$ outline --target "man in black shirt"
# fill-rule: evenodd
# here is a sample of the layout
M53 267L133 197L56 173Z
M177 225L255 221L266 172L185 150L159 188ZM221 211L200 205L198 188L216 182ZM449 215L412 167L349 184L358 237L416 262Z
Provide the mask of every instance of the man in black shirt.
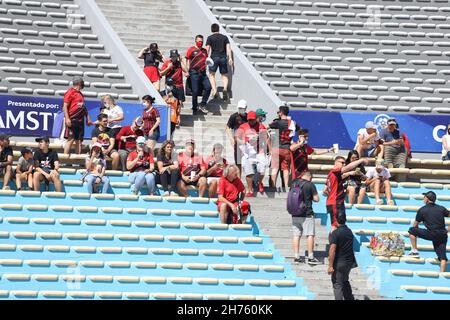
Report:
M1 134L0 137L0 176L3 176L3 190L10 190L8 185L12 176L13 152L12 148L9 144L9 136L5 134Z
M352 231L345 225L346 219L346 215L338 215L336 220L338 225L336 229L331 234L330 238L329 261L328 273L332 275L332 281L335 298L335 300L354 300L351 286L349 282L349 276L351 269L357 267L353 246L354 237Z
M42 137L34 140L39 143L39 149L35 151L34 156L36 167L35 171L33 175L33 179L34 191L40 191L40 185L41 181L45 181L47 190L49 182L53 182L55 186L55 192L62 192L62 184L60 179L59 168L59 160L58 155L53 149L49 149L49 145L50 141L48 137Z
M315 224L314 212L312 206L312 202L319 202L319 196L315 185L311 182L312 176L309 171L303 174L302 178L294 182L301 184L301 194L302 200L306 208L306 212L305 216L292 216L293 234L293 246L295 258L294 262L300 263L305 261L305 255L300 256L300 239L304 233L307 238L308 258L307 262L311 265L316 265L320 263L314 256Z
M102 150L105 157L107 156L112 159L112 170L119 170L120 161L120 157L118 152L114 149L115 143L115 136L111 136L111 129L107 127L108 121L108 116L104 114L100 114L98 117L99 126L92 131L92 144L99 142L102 146Z
M412 249L409 256L414 257L420 257L417 248L417 237L432 241L434 249L440 262L440 272L445 272L447 264L446 247L448 236L448 231L445 226L445 217L450 217L450 212L445 207L435 204L436 198L437 198L435 193L431 191L423 193L425 206L422 207L418 210L413 227L409 228L409 233ZM427 229L423 229L418 227L422 221Z
M228 91L229 76L228 75L228 63L231 67L233 64L233 62L230 42L227 36L223 35L219 33L220 27L218 24L215 23L211 25L211 32L214 33L207 38L206 47L207 51L214 63L213 65L209 67L210 75L210 81L214 95L214 99L218 95L217 91L217 87L215 77L217 69L219 68L221 75L223 87L223 100L227 102L229 100Z
M246 111L247 107L247 102L244 100L240 100L237 105L238 111L230 116L228 121L226 125L226 131L232 145L234 149L234 162L238 167L241 172L241 155L238 156L239 149L236 142L235 135L236 131L242 124L247 122L247 115Z

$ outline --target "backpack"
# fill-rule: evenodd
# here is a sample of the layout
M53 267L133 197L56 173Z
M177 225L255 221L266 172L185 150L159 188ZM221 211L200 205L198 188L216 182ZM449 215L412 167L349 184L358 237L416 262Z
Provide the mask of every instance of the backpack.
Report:
M300 181L294 181L288 193L287 200L287 209L288 213L295 217L306 217L307 206L306 206L303 198L302 189L304 185L307 181L302 180Z

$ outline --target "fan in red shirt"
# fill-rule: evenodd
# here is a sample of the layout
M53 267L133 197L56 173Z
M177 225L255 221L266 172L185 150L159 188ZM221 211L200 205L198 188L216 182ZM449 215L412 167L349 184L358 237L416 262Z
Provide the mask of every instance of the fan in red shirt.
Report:
M142 98L144 109L142 113L144 135L147 141L147 145L152 151L157 142L160 137L160 129L159 127L161 122L161 118L158 110L153 105L156 99L149 95L146 95Z
M140 116L133 121L132 125L122 127L118 133L116 137L116 141L118 141L118 150L122 166L122 170L126 171L126 164L127 158L130 152L136 150L136 139L140 136L144 136L143 132L140 128L142 125L143 121Z
M223 151L223 145L218 143L213 146L213 153L206 159L207 169L207 182L209 186L208 193L210 198L215 197L217 190L219 178L223 176L223 172L225 168L228 164L226 159L222 157Z
M186 143L185 152L178 154L178 161L180 170L181 178L177 185L179 191L184 197L188 197L187 186L194 186L198 187L199 191L199 197L203 197L206 191L207 187L207 182L206 175L207 167L201 155L195 155L194 151L195 145L195 140L189 139Z
M343 215L345 216L345 205L344 203L346 195L343 183L344 179L348 177L351 170L357 167L362 163L366 165L368 164L368 160L365 158L360 159L356 161L352 162L345 166L346 159L341 156L336 156L334 164L334 168L330 170L327 179L325 188L323 193L327 196L326 207L327 211L330 215L332 230L333 232L337 227L337 217Z
M170 51L170 59L165 62L161 68L161 76L165 76L166 80L166 87L171 85L172 89L171 91L175 97L182 103L186 100L185 98L183 80L183 72L187 74L188 70L184 62L180 58L178 50L174 49Z
M217 190L218 198L217 204L221 219L221 223L230 223L231 217L233 215L237 215L238 211L237 204L238 206L239 202L244 200L245 196L245 188L241 180L238 176L240 171L236 165L229 165L225 170L224 176L221 177L219 181Z

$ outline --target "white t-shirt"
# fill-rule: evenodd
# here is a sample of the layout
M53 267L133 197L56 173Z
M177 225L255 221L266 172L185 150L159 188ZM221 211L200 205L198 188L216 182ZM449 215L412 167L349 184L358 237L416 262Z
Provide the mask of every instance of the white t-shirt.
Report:
M447 147L448 145L450 148L450 135L448 134L447 134L442 137L442 156L446 156L449 150L446 150L444 146L444 139L447 143Z
M108 114L108 121L109 121L118 117L121 115L123 115L123 110L120 106L116 105L111 108L108 108L104 109L103 114L104 112L107 116ZM107 126L112 129L123 127L122 126L122 121L113 121Z
M364 140L365 138L366 140L369 135L369 134L365 128L363 128L358 131L356 145L355 144L355 149L358 147L359 143L359 137L362 136ZM375 137L371 138L363 147L365 149L369 149L375 142L380 140L380 138L377 130Z
M381 172L382 173L378 173L376 170L376 168L371 168L367 171L366 176L369 179L371 179L375 177L380 176L387 180L390 179L391 175L388 169L384 168Z

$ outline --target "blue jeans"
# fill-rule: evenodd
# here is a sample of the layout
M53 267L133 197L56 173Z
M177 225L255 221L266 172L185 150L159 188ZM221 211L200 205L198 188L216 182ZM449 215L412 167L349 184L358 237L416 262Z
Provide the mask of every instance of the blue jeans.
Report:
M450 151L448 151L446 155L442 157L442 160L445 161L450 160Z
M209 79L206 72L202 73L190 72L191 83L192 93L192 109L197 111L198 101L198 97L202 92L203 89L203 94L201 103L206 105L212 89Z
M99 176L97 175L90 174L85 177L86 184L87 182L88 191L90 194L94 193L94 188L95 182ZM107 193L108 189L109 189L110 181L109 177L105 176L104 175L101 179L102 184L103 182L102 193Z
M134 184L134 188L132 188L132 192L136 194L138 194L143 186L146 184L149 191L149 194L154 194L156 190L155 175L152 173L146 173L143 171L139 172L136 172L130 173L129 178L130 183Z

